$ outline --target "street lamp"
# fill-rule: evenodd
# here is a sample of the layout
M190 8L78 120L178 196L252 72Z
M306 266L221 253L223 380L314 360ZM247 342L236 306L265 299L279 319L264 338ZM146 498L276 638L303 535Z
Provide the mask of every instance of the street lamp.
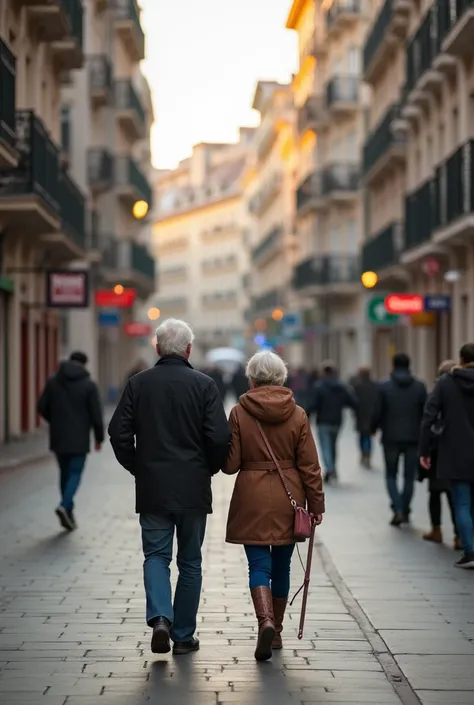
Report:
M284 314L283 310L279 309L274 309L272 313L272 319L277 322L281 321L283 319L284 315Z
M365 271L361 276L361 281L363 286L368 289L371 289L375 287L378 281L378 277L376 273L372 271Z
M132 211L133 215L137 220L141 220L146 217L149 209L149 206L147 202L143 200L138 200L140 201L135 202Z
M123 294L124 292L124 288L121 284L117 284L114 288L114 293L119 296Z
M150 320L154 321L159 319L161 315L161 312L159 308L155 307L152 307L148 310L147 315Z

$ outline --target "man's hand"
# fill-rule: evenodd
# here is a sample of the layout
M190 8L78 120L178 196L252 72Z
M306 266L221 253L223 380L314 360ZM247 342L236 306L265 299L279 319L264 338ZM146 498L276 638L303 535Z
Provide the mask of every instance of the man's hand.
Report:
M97 443L96 441L95 446L95 452L100 452L101 448L101 443Z
M420 463L423 468L424 469L428 471L431 469L431 458L426 456L422 456L421 458L420 456Z
M313 515L313 520L315 525L318 526L322 523L323 519L323 515L321 514L316 514L318 515Z

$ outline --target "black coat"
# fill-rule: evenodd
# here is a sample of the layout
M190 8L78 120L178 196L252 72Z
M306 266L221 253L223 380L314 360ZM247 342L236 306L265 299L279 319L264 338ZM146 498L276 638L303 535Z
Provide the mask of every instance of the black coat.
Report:
M197 371L183 357L167 356L160 359L154 367L131 377L109 425L110 440L117 459L136 479L136 512L141 513L182 512L212 513L211 477L225 464L230 438L230 432L220 395L215 382L206 375Z
M426 404L422 422L420 441L420 456L429 456L430 452L431 427L436 420L441 417L443 431L437 439L437 456L436 469L437 477L444 480L465 481L474 483L474 368L456 368L451 373L443 375L437 383Z
M422 417L427 394L426 385L412 375L408 370L395 370L389 379L381 383L378 406L375 416L374 427L379 427L382 432L382 444L418 444Z
M344 408L349 408L356 409L357 403L353 392L335 377L328 377L316 383L313 388L312 398L309 402L308 415L315 413L317 425L341 426L342 422L343 412Z
M242 395L249 391L249 382L247 377L243 368L237 370L233 376L232 381L232 389L234 393L238 400Z
M91 379L86 369L80 363L72 361L66 361L60 364L57 372L47 382L38 403L38 413L49 423L50 448L54 453L63 454L83 455L90 452L90 434L93 429L96 443L102 443L104 439L104 427L99 392L97 386Z
M370 378L357 377L353 379L352 385L357 403L357 431L361 434L367 435L372 434L375 415L378 407L379 393L379 385Z

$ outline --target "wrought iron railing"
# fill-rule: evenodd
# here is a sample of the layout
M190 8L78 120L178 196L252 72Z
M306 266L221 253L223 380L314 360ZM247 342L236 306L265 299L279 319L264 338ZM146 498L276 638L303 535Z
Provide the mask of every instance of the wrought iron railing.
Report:
M405 135L394 132L393 127L393 121L400 115L400 106L397 103L389 108L380 122L370 134L364 146L363 153L363 170L365 175L374 165L389 149L395 145L402 145L406 143Z
M135 111L139 119L140 125L144 128L146 121L146 117L145 110L140 99L131 82L126 79L122 79L115 82L115 99L117 108L123 110L131 110Z
M399 261L400 252L403 250L403 224L400 222L392 222L365 242L362 249L362 271L372 271L377 272L385 268L396 265Z
M16 61L15 57L6 44L0 38L0 139L7 143L10 147L14 147L16 142L15 125L15 105L16 83Z

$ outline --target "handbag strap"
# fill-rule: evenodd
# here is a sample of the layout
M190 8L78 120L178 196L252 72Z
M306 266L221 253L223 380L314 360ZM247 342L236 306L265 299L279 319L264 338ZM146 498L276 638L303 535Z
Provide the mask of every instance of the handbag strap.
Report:
M264 432L260 422L258 419L254 419L256 423L266 447L269 453L271 458L275 465L283 485L290 501L294 509L296 510L297 504L292 495L282 471L280 464L276 457L265 433Z

